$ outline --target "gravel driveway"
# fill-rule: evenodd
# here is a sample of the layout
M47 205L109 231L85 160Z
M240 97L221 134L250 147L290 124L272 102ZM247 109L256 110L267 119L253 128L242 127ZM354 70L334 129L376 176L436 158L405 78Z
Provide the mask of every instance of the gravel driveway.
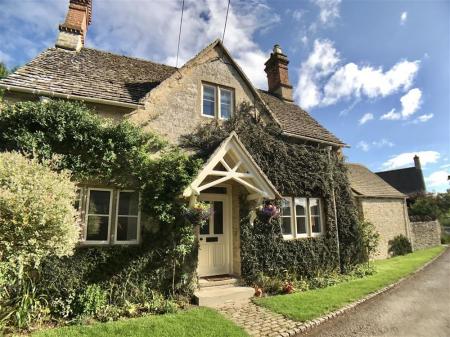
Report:
M417 274L410 278L391 290L371 300L360 305L355 309L335 319L325 323L306 334L307 336L336 337L351 337L356 336L366 337L370 336L399 337L450 337L450 248L436 260L436 261Z

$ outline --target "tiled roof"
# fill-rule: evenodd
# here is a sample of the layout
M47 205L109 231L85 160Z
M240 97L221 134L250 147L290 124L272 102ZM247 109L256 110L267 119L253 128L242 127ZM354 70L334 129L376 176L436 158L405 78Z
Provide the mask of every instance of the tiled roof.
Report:
M364 166L359 164L353 164L349 163L346 164L348 171L348 176L352 190L356 193L356 195L368 197L392 197L403 198L407 196L397 190Z
M48 91L57 93L103 99L124 103L138 104L143 97L152 89L175 72L176 68L143 60L113 54L83 47L80 52L72 52L57 48L49 48L27 64L0 82L1 84L17 86L25 88Z
M376 172L377 175L385 181L396 188L398 190L405 194L412 195L424 193L426 192L426 189L421 169L417 169L416 167L412 167L408 168L400 169L390 171Z
M89 48L83 48L78 52L68 51L58 48L49 48L27 64L6 78L0 80L0 84L67 95L114 101L119 103L136 104L142 103L142 99L154 88L174 73L177 68L148 61L114 54ZM298 106L292 103L287 103L263 90L258 90L259 95L275 116L280 123L283 131L295 136L310 138L342 145L346 145Z
M259 90L260 95L265 102L276 116L276 117L281 124L283 131L296 136L311 138L342 145L346 145L345 144L320 124L305 111L295 104L286 102L279 98L267 92L268 91Z

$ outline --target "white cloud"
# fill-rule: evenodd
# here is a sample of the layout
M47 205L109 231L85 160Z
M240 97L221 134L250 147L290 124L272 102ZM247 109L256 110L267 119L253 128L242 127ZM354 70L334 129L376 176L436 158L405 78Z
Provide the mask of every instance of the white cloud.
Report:
M380 120L399 120L401 118L401 114L395 112L395 109L391 109L388 113L383 114L380 118Z
M369 143L365 141L361 141L357 143L356 147L360 149L365 152L368 152L371 148L380 149L386 147L393 147L394 145L395 144L387 139L383 138L377 141L373 141Z
M427 122L429 120L434 117L434 114L430 113L431 114L426 114L418 116L417 118L413 120L414 125L415 124Z
M315 40L313 50L307 59L307 60L302 63L297 87L295 88L294 95L305 109L316 106L320 103L322 96L318 82L323 78L329 75L334 71L335 67L339 61L339 55L330 40Z
M364 141L360 141L359 143L358 141L357 148L360 148L362 151L367 152L369 151L370 147L370 145L368 143Z
M449 172L448 172L444 170L439 170L441 171L436 171L430 174L429 176L425 177L425 181L428 188L435 187L448 186L449 182L448 181Z
M382 164L382 169L388 170L400 168L414 165L413 159L416 154L420 157L421 164L423 167L430 163L436 163L440 157L440 153L435 151L420 151L418 152L414 152L402 153L398 155L393 156L388 160Z
M318 6L320 11L319 14L319 19L322 24L333 24L334 20L340 17L340 8L341 0L311 0L314 4Z
M400 18L400 24L403 25L406 23L408 15L408 12L405 11L401 13Z
M416 88L410 90L403 96L400 99L402 107L401 116L402 114L403 119L407 119L419 109L422 102L422 93L420 89Z
M412 85L415 77L419 69L420 61L414 61L402 60L398 62L385 72L381 67L376 68L369 65L360 66L352 62L340 66L341 61L339 53L330 40L315 39L314 47L307 60L303 62L300 68L299 81L295 91L295 97L304 108L311 108L317 106L325 106L333 104L345 99L359 99L363 97L374 98L390 96L400 90L408 90Z
M365 113L359 121L359 124L362 125L368 122L369 121L374 119L374 115L371 113L366 113L366 115Z
M295 10L293 11L292 12L292 18L297 21L301 21L301 20L303 17L305 13L303 10Z

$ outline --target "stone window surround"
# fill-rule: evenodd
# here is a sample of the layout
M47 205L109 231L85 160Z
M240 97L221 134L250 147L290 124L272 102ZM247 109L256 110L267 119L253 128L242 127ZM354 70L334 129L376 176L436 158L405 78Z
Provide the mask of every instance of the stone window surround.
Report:
M229 118L223 118L221 115L221 98L220 94L222 90L231 92L231 110L230 117L234 113L235 109L235 89L227 86L209 82L205 81L201 81L201 98L200 111L201 117L215 119L223 120L227 120ZM205 86L212 87L215 89L214 94L215 92L214 100L215 98L214 111L214 116L207 115L203 114L203 92Z
M117 233L117 224L119 204L119 192L133 192L136 190L128 189L121 189L108 187L88 186L78 186L79 196L79 200L76 201L79 203L79 211L82 227L79 244L85 246L123 245L136 245L140 243L141 221L141 212L140 207L138 208L137 223L137 239L128 241L116 241ZM89 241L85 240L86 236L87 226L89 195L90 190L111 191L110 200L110 209L108 229L108 240L100 241ZM141 196L139 193L139 205L141 201Z
M301 197L283 196L283 199L288 201L291 211L289 216L291 225L291 234L283 234L283 238L286 240L291 240L318 237L324 235L324 221L323 200L322 198L312 197L309 198L305 197ZM306 220L306 224L307 234L297 234L297 218L302 216L297 216L295 206L295 199L306 199L306 215L305 213ZM318 201L319 205L319 214L318 218L320 219L320 232L312 232L311 219L313 216L310 212L310 200L314 200L313 199ZM280 219L284 216L280 216ZM280 225L281 227L281 220ZM279 213L282 214L282 212Z

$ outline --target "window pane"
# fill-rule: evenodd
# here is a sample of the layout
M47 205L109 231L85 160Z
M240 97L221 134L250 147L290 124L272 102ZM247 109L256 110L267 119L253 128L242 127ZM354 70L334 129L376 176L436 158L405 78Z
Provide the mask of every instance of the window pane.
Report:
M133 215L137 216L138 214L139 200L139 192L124 192L120 191L119 194L119 204L118 215Z
M229 105L221 104L221 111L220 109L221 118L225 119L229 119L231 115L231 105Z
M310 213L311 215L315 215L320 216L319 199L314 198L311 198L310 201Z
M306 215L306 198L295 198L295 206L296 216L305 215Z
M281 215L284 216L290 216L291 214L291 209L290 200L286 199L282 199L281 204Z
M211 116L215 116L215 88L213 87L207 86L203 86L203 114L206 115Z
M204 225L200 226L200 234L203 235L208 235L209 233L210 224L211 220L211 216L209 219ZM204 202L208 204L210 203L208 202Z
M78 211L80 211L81 197L81 189L77 189L76 192L76 198L74 202L74 208Z
M232 110L232 92L228 90L222 89L220 91L220 98L221 108L220 112L221 114L221 118L227 119L231 116Z
M212 234L223 234L223 202L219 201L217 201L213 203L213 207L214 225L214 233Z
M291 222L291 218L289 217L282 217L281 220L281 226L282 234L285 235L291 235L292 233Z
M321 220L319 216L315 216L311 218L312 232L315 233L321 233Z
M297 234L307 234L306 225L306 217L298 217L296 218L297 224Z
M95 216L89 215L88 218L87 226L86 241L108 241L108 234L109 216Z
M98 214L109 215L110 199L111 192L107 191L91 190L90 192L90 196L88 212L90 214Z
M138 222L137 221L137 217L120 217L119 215L118 219L117 228L117 241L132 241L137 240L137 226Z

